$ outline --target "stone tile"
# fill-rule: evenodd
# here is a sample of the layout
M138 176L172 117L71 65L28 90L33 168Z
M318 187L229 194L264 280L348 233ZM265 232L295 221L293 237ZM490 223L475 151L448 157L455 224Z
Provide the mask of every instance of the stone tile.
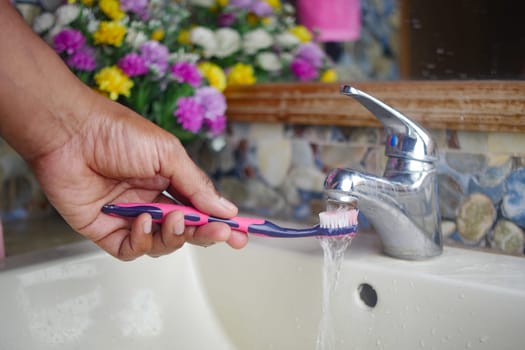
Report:
M460 149L464 152L481 153L486 153L488 150L488 133L465 131L459 131L457 132L459 144Z
M496 132L492 132L487 134L487 140L488 147L487 151L494 153L523 154L525 151L525 135L522 133L510 133Z
M323 165L329 168L352 168L358 170L364 170L364 167L362 163L364 157L367 153L369 147L362 146L334 145L325 145L320 147L320 158Z

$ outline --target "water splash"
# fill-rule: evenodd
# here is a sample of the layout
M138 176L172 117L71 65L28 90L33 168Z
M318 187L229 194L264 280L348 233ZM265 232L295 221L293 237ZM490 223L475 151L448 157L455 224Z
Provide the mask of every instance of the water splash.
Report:
M332 350L337 349L335 337L335 326L333 308L333 302L335 298L335 293L338 284L342 263L344 259L344 254L352 240L353 235L348 235L339 237L321 237L320 240L324 255L323 276L323 291L322 313L317 340L316 350Z

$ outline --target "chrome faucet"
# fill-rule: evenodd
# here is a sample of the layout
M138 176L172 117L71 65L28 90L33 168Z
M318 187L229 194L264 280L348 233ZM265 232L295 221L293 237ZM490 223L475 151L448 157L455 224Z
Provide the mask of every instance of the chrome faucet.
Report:
M386 168L382 177L364 173L349 169L337 169L330 171L325 180L324 191L329 206L345 205L357 207L372 224L382 240L384 252L393 257L409 260L420 260L442 254L442 238L437 186L436 162L438 158L436 145L429 133L420 126L396 110L373 97L349 85L343 85L340 93L352 97L365 107L383 124L386 134L385 154L388 158Z

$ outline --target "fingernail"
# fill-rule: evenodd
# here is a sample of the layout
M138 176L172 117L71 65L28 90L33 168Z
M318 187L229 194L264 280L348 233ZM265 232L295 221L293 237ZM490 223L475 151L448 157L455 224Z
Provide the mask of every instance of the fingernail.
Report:
M148 219L144 223L143 229L144 227L144 233L147 234L151 234L152 230L152 221Z
M235 211L237 210L237 206L225 198L224 197L220 197L219 200L220 204L226 209L230 211Z
M184 232L185 226L183 221L177 221L174 226L174 231L175 235L182 235Z

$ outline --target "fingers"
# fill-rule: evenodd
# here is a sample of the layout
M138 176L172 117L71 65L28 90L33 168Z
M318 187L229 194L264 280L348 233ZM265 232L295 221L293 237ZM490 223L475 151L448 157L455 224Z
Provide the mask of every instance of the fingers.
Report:
M240 249L246 245L248 241L248 236L244 233L232 230L228 225L219 222L215 222L196 228L187 230L186 235L186 241L192 244L203 246L208 246L218 242L225 242L233 248Z
M153 244L152 249L147 253L151 256L156 257L172 253L182 247L185 242L184 232L185 230L183 213L179 211L174 211L167 215L161 227L160 225L160 231L154 233Z
M219 242L224 242L233 248L238 249L243 248L248 242L247 234L232 230L228 225L218 222L214 222L198 227L184 226L184 214L180 211L173 211L167 215L162 225L154 224L149 214L143 213L133 220L129 229L121 228L96 243L116 257L125 261L129 261L144 255L155 257L169 254L181 248L185 242L195 245L206 247Z
M181 152L172 152L169 154L176 154L177 158L176 162L171 162L166 166L162 168L167 170L165 175L170 178L171 186L169 192L175 195L179 194L186 198L198 209L204 212L218 217L227 218L235 216L238 211L236 206L218 194L212 182L206 174L200 169L195 164L188 156L186 152L182 150ZM160 159L171 159L168 156Z
M151 215L145 213L138 216L132 223L130 233L124 237L116 254L113 254L120 259L127 261L132 260L149 252L153 245L152 225L153 226Z

